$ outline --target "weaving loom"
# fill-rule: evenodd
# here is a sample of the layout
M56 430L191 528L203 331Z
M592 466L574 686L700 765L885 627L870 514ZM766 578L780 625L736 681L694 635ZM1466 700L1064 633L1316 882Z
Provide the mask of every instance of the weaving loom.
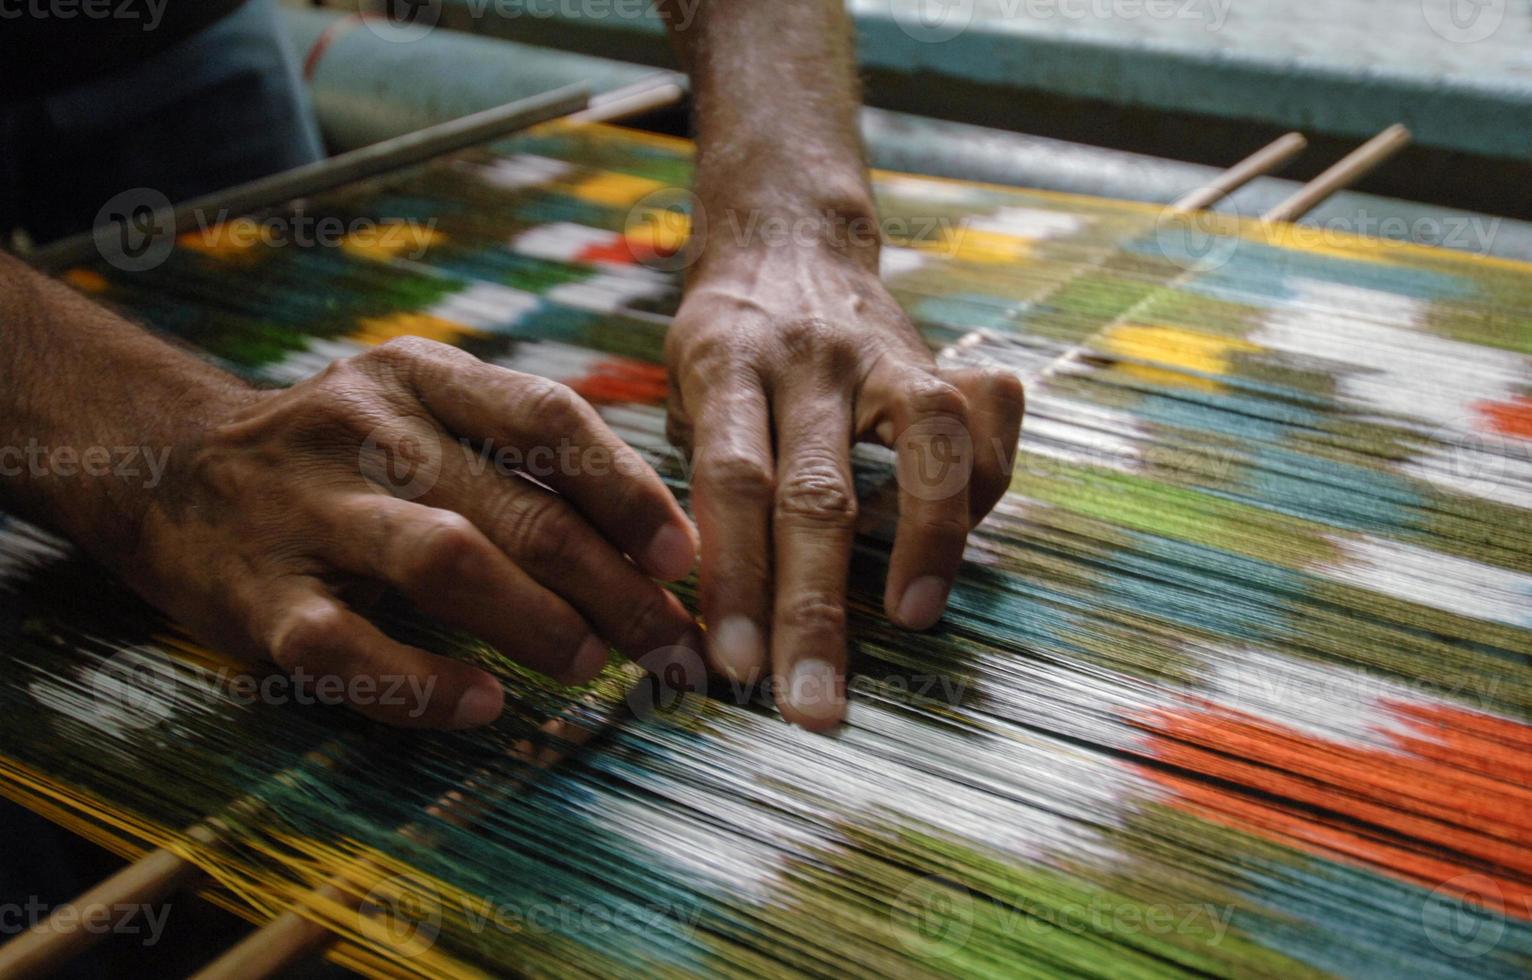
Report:
M879 612L893 495L887 457L857 451L868 514L853 566L852 699L847 727L831 739L785 726L766 703L738 704L727 689L660 700L633 665L615 662L588 690L559 689L405 611L383 610L387 627L412 643L481 662L506 680L507 716L486 732L410 733L380 728L338 708L252 703L224 681L244 668L196 646L55 539L15 520L0 526L0 793L125 856L163 847L202 870L202 894L259 922L291 912L324 928L331 960L368 975L1183 975L1525 976L1532 965L1532 323L1532 266L1205 215L1191 232L1150 206L879 173L878 202L894 236L883 253L889 286L945 361L1009 365L1028 380L1028 415L1011 493L974 535L944 623L925 635L894 630ZM688 145L607 127L558 125L307 200L306 215L392 224L402 232L325 249L191 230L160 268L125 274L104 263L70 270L72 284L189 342L248 378L286 384L391 336L420 334L573 386L685 496L685 464L664 442L662 336L678 301Z

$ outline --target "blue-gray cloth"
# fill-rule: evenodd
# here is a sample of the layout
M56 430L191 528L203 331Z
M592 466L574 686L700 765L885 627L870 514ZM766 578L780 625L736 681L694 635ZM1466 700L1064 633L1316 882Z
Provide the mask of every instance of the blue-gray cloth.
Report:
M0 242L18 225L38 243L91 228L103 204L122 191L149 187L175 202L321 158L322 146L294 53L281 27L276 0L251 0L222 20L128 70L112 73L66 90L12 104L0 104Z

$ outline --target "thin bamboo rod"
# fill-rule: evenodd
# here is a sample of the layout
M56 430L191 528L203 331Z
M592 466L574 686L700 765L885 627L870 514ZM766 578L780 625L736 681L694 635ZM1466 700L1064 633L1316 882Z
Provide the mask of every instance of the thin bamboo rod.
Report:
M243 214L425 161L448 152L477 145L586 108L590 102L585 87L569 86L446 122L206 195L154 213L152 226L167 235L191 225L200 214ZM97 251L97 228L42 247L26 258L36 267L53 273L90 259Z
M338 938L327 926L301 914L299 907L287 910L230 949L194 976L194 980L259 980L270 977L327 948ZM535 772L546 770L592 739L598 733L595 729L556 719L542 725L539 743L523 739L507 750L507 756L527 764ZM471 827L496 798L526 786L525 779L496 784L490 792L475 796L473 792L481 781L493 778L493 770L486 768L462 787L447 792L426 810L428 815L459 827ZM358 893L354 876L338 875L312 893L310 898L335 902L360 914L364 895ZM432 839L428 830L412 823L400 829L400 835L412 841L429 844Z
M1377 135L1307 184L1289 198L1262 216L1265 222L1296 221L1334 194L1352 185L1392 157L1408 145L1412 137L1410 131L1401 124L1395 124Z
M1171 205L1173 211L1192 211L1203 210L1223 199L1256 178L1274 173L1303 151L1308 145L1307 139L1300 133L1291 131L1232 167L1207 184L1192 191Z
M168 851L161 849L151 852L63 906L56 907L48 918L0 947L0 977L42 976L53 973L97 944L105 933L101 930L83 928L87 922L96 921L94 910L111 910L156 905L195 880L201 873L197 866ZM205 824L188 829L187 836L201 844L216 844L216 832Z
M1326 199L1373 169L1408 143L1411 134L1401 125L1396 124L1378 135L1302 188L1285 202L1262 217L1262 223L1276 221L1296 221ZM1113 327L1130 320L1135 313L1145 307L1160 292L1156 290L1147 294L1131 307L1104 324L1088 337L1046 365L1034 375L1025 379L1028 384L1047 379L1061 370L1078 364L1094 340ZM1194 268L1187 268L1162 288L1171 288L1195 279L1200 273ZM1167 212L1173 215L1187 213L1173 206Z
M68 903L53 910L48 918L0 947L0 977L42 975L53 972L99 943L105 932L86 928L91 910L155 905L202 878L200 866L164 848L153 850ZM247 821L261 813L266 804L258 794L250 794L234 802L222 813L190 827L183 834L189 841L209 847L218 847L232 822ZM343 742L332 741L304 756L305 765L327 769L334 768L344 750ZM271 781L289 786L298 769L287 769L273 776Z
M569 116L571 122L609 123L624 120L640 114L678 104L686 95L688 90L686 76L673 72L659 72L629 85L603 93L592 98L588 108Z

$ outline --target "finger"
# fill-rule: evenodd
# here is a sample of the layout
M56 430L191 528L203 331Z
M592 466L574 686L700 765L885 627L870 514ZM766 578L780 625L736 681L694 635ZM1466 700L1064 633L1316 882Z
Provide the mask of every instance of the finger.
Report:
M766 636L770 622L771 515L775 485L769 414L765 393L752 375L714 384L698 396L701 406L693 432L692 505L701 537L701 609L708 627L707 646L714 667L737 682L751 683L764 673L767 660Z
M888 439L896 454L896 470L899 493L899 517L885 590L885 610L892 621L908 629L928 629L940 619L960 564L969 527L969 501L975 456L965 395L924 367L886 358L877 365L863 386L861 401L877 406L880 438Z
M487 445L492 451L513 450L521 457L519 467L566 496L603 534L653 576L668 580L684 577L695 564L697 545L694 529L661 479L637 452L612 433L593 408L568 387L548 380L492 366L458 349L413 338L405 342L392 342L378 350L402 375L423 404L453 434Z
M963 393L967 399L969 424L974 444L974 469L969 502L970 527L977 525L1009 489L1016 459L1024 413L1025 400L1022 382L1012 371L997 369L962 369L941 372L943 376Z
M459 456L444 465L444 477L421 502L463 514L522 571L576 609L603 639L637 661L653 650L689 642L696 646L694 621L677 598L638 569L592 527L566 499L518 475L490 471L475 474Z
M850 465L851 409L848 396L829 381L811 376L791 379L773 394L773 412L778 438L777 484L773 517L776 591L771 636L771 652L778 703L787 721L818 731L837 725L844 714L844 673L846 658L846 589L857 507Z
M351 707L368 718L402 727L464 729L492 723L503 711L504 693L499 681L492 675L472 665L398 643L325 592L316 580L288 580L265 597L263 608L269 612L263 630L272 660L289 672L302 672L320 691L336 677Z
M327 518L335 533L318 547L319 556L334 563L341 571L387 583L408 598L424 612L473 633L518 662L566 684L586 683L605 667L609 649L580 615L560 598L529 577L464 516L379 493L358 493L341 498Z

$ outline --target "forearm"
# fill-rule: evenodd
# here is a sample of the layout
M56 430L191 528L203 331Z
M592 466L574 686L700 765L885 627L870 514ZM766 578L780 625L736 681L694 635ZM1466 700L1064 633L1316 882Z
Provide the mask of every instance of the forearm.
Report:
M856 83L852 27L841 0L701 0L694 10L677 1L663 5L673 39L692 78L696 108L697 166L695 190L707 213L708 231L703 257L751 243L742 230L761 227L760 217L799 219L798 228L814 228L813 219L824 219L823 231L842 244L852 241L876 247L873 203L867 182L858 125L859 94Z
M0 253L0 492L0 507L64 532L104 560L130 555L142 520L166 473L213 405L243 391L242 383L190 354L174 348L63 285Z

